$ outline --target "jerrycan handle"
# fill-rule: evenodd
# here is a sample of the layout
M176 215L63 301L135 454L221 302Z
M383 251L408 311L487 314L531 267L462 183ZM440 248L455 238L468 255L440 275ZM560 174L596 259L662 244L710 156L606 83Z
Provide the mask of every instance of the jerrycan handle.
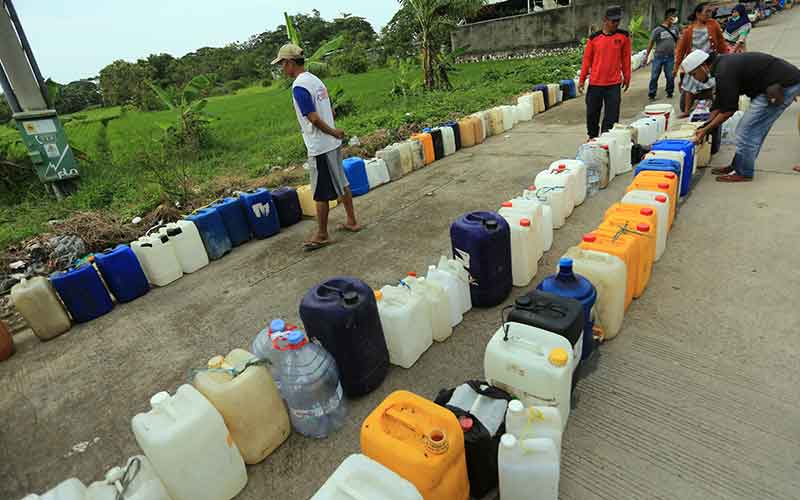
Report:
M388 417L397 422L416 434L420 436L424 436L423 432L419 431L413 422L405 418L402 411L397 410L393 405L384 411L384 417Z
M534 342L528 340L520 337L514 336L509 336L508 331L511 323L506 322L503 327L505 332L504 341L509 342L513 342L522 347L526 349L533 354L540 356L544 356L544 350L541 344Z
M354 479L352 481L347 479L336 485L336 489L348 497L354 500L372 500L364 495L354 490L351 485L352 482L358 481Z

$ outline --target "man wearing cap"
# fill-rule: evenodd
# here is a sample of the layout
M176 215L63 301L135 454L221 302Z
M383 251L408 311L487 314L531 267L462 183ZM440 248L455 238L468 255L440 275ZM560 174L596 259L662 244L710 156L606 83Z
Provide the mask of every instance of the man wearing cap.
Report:
M342 140L345 134L342 130L335 128L334 116L327 88L319 78L305 70L303 49L293 44L287 44L280 48L277 58L271 64L281 64L285 76L294 79L292 87L293 102L305 144L308 150L311 184L317 212L317 231L310 239L304 242L304 249L308 251L319 249L332 243L328 233L329 202L338 199L343 203L347 216L346 224L339 224L339 229L357 233L361 228L355 217L352 194L343 168Z
M751 98L751 103L741 120L736 131L736 153L730 166L711 170L719 182L747 182L753 179L756 161L767 135L775 122L800 94L800 69L786 61L764 53L754 52L714 56L698 50L687 55L682 64L683 70L702 83L716 77L717 85L710 120L696 132L696 140L699 144L712 131L720 126L738 110L739 96L743 94Z
M587 76L591 79L586 94L587 116L587 129L590 140L611 129L619 119L621 100L621 86L627 92L631 79L631 39L628 32L618 28L622 15L622 7L612 6L607 9L602 30L591 35L586 46L579 81L579 90L583 92ZM605 110L601 128L599 120L604 107Z

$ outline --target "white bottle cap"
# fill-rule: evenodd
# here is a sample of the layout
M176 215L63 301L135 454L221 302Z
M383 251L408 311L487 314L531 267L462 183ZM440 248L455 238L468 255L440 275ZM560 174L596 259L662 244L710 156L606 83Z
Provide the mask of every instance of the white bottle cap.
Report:
M156 408L164 405L170 400L170 396L168 392L164 391L157 393L151 397L150 402L152 408Z
M524 411L524 406L522 402L518 400L513 400L509 403L508 407L508 411L515 413L520 413Z
M511 434L504 434L501 438L501 445L506 448L512 448L517 445L517 441L516 437Z

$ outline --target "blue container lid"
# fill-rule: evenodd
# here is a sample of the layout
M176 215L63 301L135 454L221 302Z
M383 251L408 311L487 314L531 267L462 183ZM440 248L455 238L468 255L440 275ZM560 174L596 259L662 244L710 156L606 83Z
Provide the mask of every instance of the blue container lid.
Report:
M585 305L591 306L596 300L597 293L595 288L589 280L582 276L574 273L573 268L573 260L570 258L562 258L559 262L559 273L544 279L537 288L542 291L578 300Z
M303 331L299 330L293 330L288 334L287 339L288 344L295 346L302 344L305 340L305 335Z
M275 332L282 332L285 330L286 326L284 320L280 319L273 319L270 323L270 331L274 333Z
M430 133L432 129L429 127L425 127L427 128L423 128L423 132L426 133Z

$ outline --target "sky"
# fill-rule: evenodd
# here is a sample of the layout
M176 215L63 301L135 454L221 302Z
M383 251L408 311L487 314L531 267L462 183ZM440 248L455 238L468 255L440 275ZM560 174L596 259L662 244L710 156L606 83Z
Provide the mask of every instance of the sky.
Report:
M245 41L252 35L273 29L284 22L283 12L309 14L314 7L328 20L343 12L365 17L378 32L391 18L398 8L397 0L115 0L13 0L14 4L43 75L61 83L94 76L105 66L118 59L133 61L153 53L165 52L177 57L206 46L216 47L239 41Z

